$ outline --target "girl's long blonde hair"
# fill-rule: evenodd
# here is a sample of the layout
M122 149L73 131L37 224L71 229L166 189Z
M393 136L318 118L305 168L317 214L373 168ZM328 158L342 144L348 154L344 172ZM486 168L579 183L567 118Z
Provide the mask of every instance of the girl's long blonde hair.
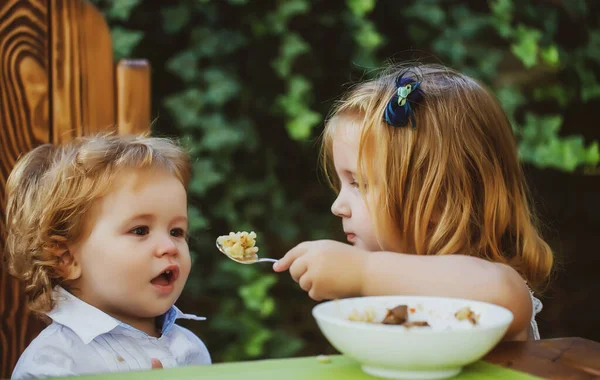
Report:
M10 273L24 282L30 310L41 313L52 310L55 301L52 294L53 288L61 283L68 276L64 264L67 243L76 243L81 236L84 220L93 202L107 193L115 176L124 169L153 169L164 170L176 176L186 188L190 178L190 161L187 153L169 139L141 136L99 135L75 140L63 146L43 145L24 155L18 162L8 178L6 189L7 210L6 217L7 234L5 251Z
M481 85L467 76L439 65L407 65L388 69L377 78L357 85L336 106L326 124L322 142L323 165L330 184L338 190L333 164L332 143L335 130L358 123L361 129L357 170L357 176L373 218L377 234L384 249L423 255L464 254L508 264L515 268L534 289L547 280L553 264L553 253L535 226L535 217L529 205L525 178L518 160L516 144L509 121L495 97ZM383 118L385 107L396 91L396 80L402 73L421 82L424 99L413 107L416 126L394 127L387 125Z

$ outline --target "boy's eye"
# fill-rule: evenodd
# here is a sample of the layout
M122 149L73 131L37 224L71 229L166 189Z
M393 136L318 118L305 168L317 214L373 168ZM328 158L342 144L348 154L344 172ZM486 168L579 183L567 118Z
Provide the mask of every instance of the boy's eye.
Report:
M149 227L147 226L138 226L131 230L130 232L136 235L143 236L147 235L149 232Z
M175 228L170 231L170 235L174 237L181 237L185 236L185 232L183 229L179 228Z

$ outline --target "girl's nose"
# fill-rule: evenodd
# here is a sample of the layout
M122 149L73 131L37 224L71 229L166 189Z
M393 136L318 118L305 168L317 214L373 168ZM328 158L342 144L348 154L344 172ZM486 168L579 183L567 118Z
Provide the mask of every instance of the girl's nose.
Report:
M343 218L349 218L351 215L351 211L349 206L347 202L343 199L342 194L342 192L340 192L331 207L331 212L336 216Z

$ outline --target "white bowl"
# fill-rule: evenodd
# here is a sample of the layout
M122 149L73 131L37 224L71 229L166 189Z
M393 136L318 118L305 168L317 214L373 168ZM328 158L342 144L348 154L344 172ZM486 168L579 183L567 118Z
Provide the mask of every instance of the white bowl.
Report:
M441 379L457 375L463 367L480 359L501 340L513 319L512 312L502 307L487 303L461 299L434 297L406 296L377 296L353 298L324 302L314 307L312 313L320 329L328 340L337 350L360 363L363 371L374 376L395 379ZM409 321L427 321L431 327L415 327L407 328L403 326L351 321L349 318L352 314L368 312L375 313L375 321L382 321L387 311L399 305L406 305L415 311L409 314ZM467 320L458 321L454 315L460 308L467 307L480 316L476 326Z

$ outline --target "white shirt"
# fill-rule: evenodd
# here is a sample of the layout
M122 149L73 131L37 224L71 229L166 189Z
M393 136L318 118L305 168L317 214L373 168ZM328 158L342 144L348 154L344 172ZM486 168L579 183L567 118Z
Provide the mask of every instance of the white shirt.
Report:
M542 303L539 299L535 297L533 291L529 288L532 304L532 317L530 323L530 331L529 335L531 339L536 340L540 340L540 335L537 323L535 318L537 314L541 311L543 307Z
M151 358L160 359L164 368L188 365L211 364L210 355L204 343L190 331L174 323L176 319L204 320L205 318L183 313L173 305L163 316L162 333L159 338L153 337L114 318L74 296L62 288L57 288L57 306L47 315L54 321L38 335L21 355L12 375L13 379L46 377L69 376L85 374L151 369Z

